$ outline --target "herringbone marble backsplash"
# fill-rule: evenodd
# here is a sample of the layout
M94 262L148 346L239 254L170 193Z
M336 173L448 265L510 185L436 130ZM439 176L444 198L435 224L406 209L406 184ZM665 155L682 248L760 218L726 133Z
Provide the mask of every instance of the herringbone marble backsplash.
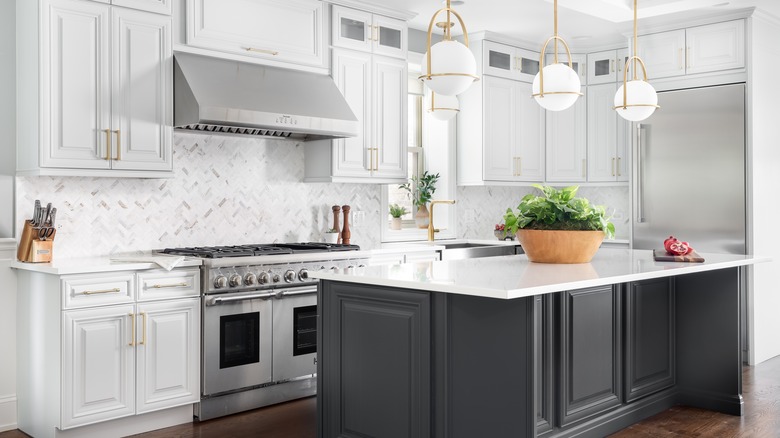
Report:
M301 143L260 139L203 135L177 132L175 136L174 155L175 178L166 179L54 177L19 177L16 182L16 220L18 225L31 216L35 198L58 207L55 257L95 256L168 247L302 241L320 241L322 232L333 224L330 206L349 204L354 211L363 211L363 220L353 220L351 241L368 250L380 246L379 227L387 222L379 217L381 185L304 183L304 152ZM459 187L458 192L458 236L462 238L493 239L493 225L501 221L507 207L516 206L522 196L535 189L506 187ZM628 187L582 187L578 193L614 212L617 238L628 239ZM464 213L473 211L473 220Z
M330 206L349 204L353 210L365 211L365 219L352 225L352 242L368 248L376 247L379 242L379 219L380 185L303 183L304 152L302 144L284 141L193 134L176 132L174 154L175 179L50 177L17 177L17 225L30 217L35 199L51 203L58 208L57 218L58 228L55 245L55 257L89 256L176 246L219 245L281 241L320 241L322 232L333 224Z

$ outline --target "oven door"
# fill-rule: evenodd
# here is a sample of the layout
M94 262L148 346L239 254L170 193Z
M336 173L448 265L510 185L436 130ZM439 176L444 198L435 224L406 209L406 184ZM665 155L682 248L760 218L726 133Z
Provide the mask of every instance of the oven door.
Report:
M203 373L202 391L204 396L255 386L272 381L272 298L275 293L263 292L242 293L205 296L203 304Z
M298 287L282 290L274 301L274 310L273 377L274 381L286 380L316 373L317 325L317 286Z

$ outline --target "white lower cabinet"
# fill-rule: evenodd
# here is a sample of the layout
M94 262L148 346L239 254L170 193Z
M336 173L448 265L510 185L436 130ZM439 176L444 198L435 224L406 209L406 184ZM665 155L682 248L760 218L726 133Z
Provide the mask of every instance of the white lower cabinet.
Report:
M618 89L619 84L612 83L592 86L588 87L587 105L588 109L587 124L587 143L588 159L587 180L591 182L601 182L628 181L628 167L629 163L627 155L629 140L627 135L630 124L618 115L614 109L614 96Z
M19 362L23 369L18 382L19 428L34 437L57 437L57 429L81 435L84 428L114 420L196 403L200 396L200 323L199 270L189 269L111 272L96 274L55 275L24 271L19 272L19 290L26 296L18 302L19 312L25 316L24 326L19 331L19 342L27 346L19 351ZM48 405L45 415L37 411L38 407ZM121 428L113 435L124 436ZM92 429L84 436L95 436ZM70 295L79 296L76 302Z

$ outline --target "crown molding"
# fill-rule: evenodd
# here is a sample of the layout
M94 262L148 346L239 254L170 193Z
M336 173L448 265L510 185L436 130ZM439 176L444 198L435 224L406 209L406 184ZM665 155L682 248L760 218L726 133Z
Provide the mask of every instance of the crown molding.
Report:
M418 15L416 12L387 7L383 5L354 0L322 0L323 2L347 7L364 11L375 13L393 18L402 19L400 20L408 21L414 18Z

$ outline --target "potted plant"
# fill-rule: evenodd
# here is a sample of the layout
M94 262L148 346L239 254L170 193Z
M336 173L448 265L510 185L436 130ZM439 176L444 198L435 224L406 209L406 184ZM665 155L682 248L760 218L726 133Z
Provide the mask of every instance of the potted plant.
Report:
M592 205L587 199L575 197L579 186L574 186L558 189L549 186L533 185L542 192L543 196L538 196L531 194L524 196L514 212L510 207L504 216L506 227L509 231L516 234L521 245L530 261L546 263L588 263L598 249L605 236L609 238L614 237L615 228L606 215L605 207Z
M392 217L390 229L395 230L401 230L401 217L409 212L404 207L397 204L391 204L389 207L389 212Z
M408 191L413 203L417 208L415 215L415 221L418 228L424 229L428 227L429 215L427 204L432 198L432 196L436 189L435 185L440 177L439 173L433 174L429 174L427 170L419 177L412 177L408 183L400 185L398 187Z
M329 228L325 233L324 236L325 243L338 243L339 233L339 231L333 228Z

